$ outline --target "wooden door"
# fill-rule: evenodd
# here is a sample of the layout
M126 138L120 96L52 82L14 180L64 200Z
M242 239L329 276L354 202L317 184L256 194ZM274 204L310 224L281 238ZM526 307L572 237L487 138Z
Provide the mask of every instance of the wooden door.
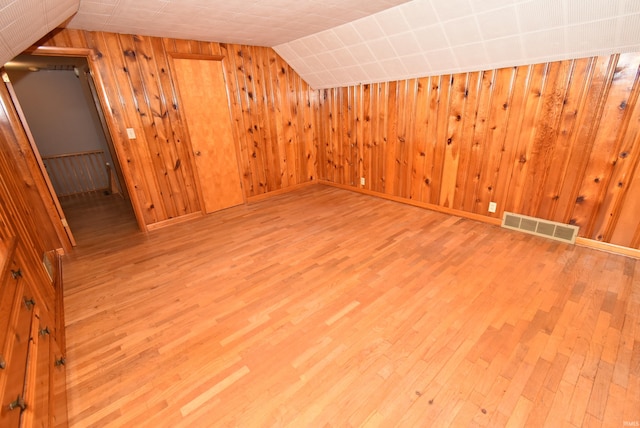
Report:
M205 210L208 213L243 203L243 196L238 165L222 65L220 60L174 58L173 62L180 98L190 137Z

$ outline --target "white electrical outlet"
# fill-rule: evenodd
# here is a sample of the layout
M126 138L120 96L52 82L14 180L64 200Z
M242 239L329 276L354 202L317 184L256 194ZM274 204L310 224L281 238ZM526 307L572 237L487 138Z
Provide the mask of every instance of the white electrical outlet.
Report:
M360 179L360 183L363 187L365 184L365 177L361 177Z
M135 130L132 128L127 128L127 134L129 139L136 139Z
M491 202L489 203L488 212L493 213L495 213L497 208L497 206L496 202Z

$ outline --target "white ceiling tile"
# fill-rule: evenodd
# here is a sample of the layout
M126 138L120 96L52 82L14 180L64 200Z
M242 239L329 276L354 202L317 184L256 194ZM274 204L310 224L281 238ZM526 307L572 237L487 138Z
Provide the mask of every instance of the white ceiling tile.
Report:
M360 35L356 30L352 24L345 24L335 28L333 30L336 35L344 45L352 45L357 44L363 41L362 37Z
M566 48L571 52L590 52L594 50L601 49L614 45L616 37L615 31L608 31L616 27L617 19L608 19L610 20L599 21L575 25L565 30L567 35L566 40Z
M327 50L332 50L337 49L344 46L344 44L336 34L333 30L328 30L317 34L317 40L319 40Z
M585 7L585 1L575 1L565 0L566 2L568 24L573 24L609 18L618 15L618 2L609 0L588 0L588 7Z
M414 76L423 76L431 69L430 65L424 55L420 53L421 54L415 54L411 56L402 57L401 59L408 74Z
M318 53L315 57L323 64L326 69L333 69L338 68L342 65L335 59L331 52L325 52L327 51L323 52Z
M408 25L404 18L402 12L397 8L392 8L374 15L379 27L383 30L384 34L388 36L400 33L406 32L408 29Z
M565 49L565 34L563 28L558 28L538 32L523 34L521 37L523 48L526 57L533 58L543 57L546 55L555 55L564 51Z
M494 63L503 61L508 58L514 61L519 61L523 59L524 55L521 42L521 38L518 34L517 36L490 40L484 43L489 63Z
M476 0L470 3L475 12L479 13L494 9L501 8L507 6L511 6L514 4L514 0Z
M363 64L362 68L366 73L370 81L377 81L384 80L386 77L389 81L387 73L383 67L379 63L375 62L373 63Z
M360 43L362 44L354 45L349 47L354 58L358 63L365 63L374 61L376 59L375 57L369 48L368 43Z
M414 34L423 52L441 49L449 47L449 43L441 24L436 24L431 26L414 30Z
M470 4L469 0L432 0L432 4L435 11L438 16L440 21L445 21L458 18L463 16L472 15L473 10Z
M370 18L363 19L353 23L355 29L361 36L363 40L371 40L380 38L385 36L385 34L379 26L376 20L372 17L368 17Z
M413 32L406 32L406 33L390 36L388 39L395 51L398 56L405 56L413 54L420 51L420 47L414 36Z
M519 33L516 10L514 6L504 8L498 9L476 15L477 23L483 38L485 40L509 36Z
M484 45L482 42L472 44L456 47L455 52L458 64L461 68L466 69L472 68L478 64L488 64L488 59Z
M410 28L419 28L425 26L432 25L438 22L438 18L429 0L414 0L414 1L404 4L400 9L403 14L405 19L409 25Z
M386 72L390 75L401 76L406 76L407 72L401 59L397 58L392 58L394 59L387 60L380 62L380 64Z
M371 41L367 44L374 55L378 60L383 60L395 57L396 53L389 41L385 38Z
M343 64L354 64L355 62L354 58L351 52L348 48L344 48L333 51L332 50L332 54L338 63Z
M549 29L558 27L565 24L564 2L556 0L540 0L538 1L533 1L517 4L516 7L520 29L524 33Z
M629 15L619 18L616 26L617 30L617 38L616 45L620 45L623 46L640 44L640 14L636 14L634 15Z
M481 36L474 16L468 16L458 19L449 21L443 25L447 38L452 46L467 44L475 42L481 39Z
M446 48L448 49L437 50L439 51L432 51L425 54L427 60L436 74L440 70L446 70L455 69L459 68L457 61L452 49Z

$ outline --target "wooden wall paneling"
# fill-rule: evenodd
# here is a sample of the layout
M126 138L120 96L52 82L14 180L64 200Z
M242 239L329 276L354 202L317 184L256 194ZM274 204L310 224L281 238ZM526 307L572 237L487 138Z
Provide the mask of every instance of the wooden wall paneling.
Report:
M451 76L451 83L449 97L449 101L447 104L447 125L446 140L444 146L443 172L442 177L439 205L451 208L453 207L457 184L457 180L460 152L460 147L463 143L464 119L466 115L466 90L469 77L468 73Z
M623 226L618 224L624 202L629 193L630 181L637 169L638 160L640 156L640 109L638 102L640 91L640 69L635 73L629 98L621 103L619 108L625 110L624 120L618 130L619 134L615 148L608 153L611 169L609 185L603 193L595 218L594 229L591 236L595 239L609 242L615 229ZM628 230L629 236L635 228L634 223ZM636 216L640 220L640 211L636 211Z
M259 126L262 131L262 144L265 155L265 191L275 190L281 188L283 172L281 166L279 149L281 143L278 139L279 134L276 127L281 126L281 122L275 123L276 119L275 105L271 91L273 87L270 77L269 64L268 59L263 55L261 50L253 48L246 48L252 52L253 64L253 74L256 79L256 101L258 102L259 120Z
M626 196L618 208L619 212L615 227L611 233L611 237L609 241L613 244L634 248L640 248L640 214L640 197L636 196L640 194L640 155L635 160L635 169L631 171L628 177L629 182ZM635 145L639 145L640 141L636 140Z
M488 123L485 134L484 145L482 152L482 161L480 173L473 202L473 212L484 215L488 215L488 206L491 201L499 203L500 192L506 192L506 188L498 189L499 174L509 168L510 158L506 156L504 151L507 135L508 122L511 110L510 101L512 97L514 69L500 69L495 72L494 79L492 83L492 101L488 114Z
M300 166L297 149L298 144L297 113L295 94L290 91L293 89L289 80L289 74L288 65L272 49L269 56L269 61L275 65L276 71L275 77L278 85L274 85L272 90L277 94L277 98L274 93L274 100L278 99L278 106L275 110L280 110L282 114L282 118L278 122L281 126L280 130L281 134L278 136L279 142L282 142L281 161L281 169L286 172L286 180L283 176L283 187L298 184L297 174Z
M132 198L146 226L165 219L157 213L162 207L156 209L155 204L161 205L155 188L152 168L145 158L146 146L143 140L144 135L139 124L139 117L136 107L133 103L129 79L119 40L116 35L108 33L100 33L95 39L98 51L102 54L99 71L104 76L109 76L108 80L104 79L107 102L110 106L112 115L117 121L117 133L114 139L116 150L121 155L120 160L126 175L130 176L130 194L136 195ZM132 140L128 139L126 131L130 126L135 130L137 139Z
M248 146L247 137L252 129L247 127L244 122L244 114L242 108L242 102L241 98L244 91L240 90L237 66L235 62L236 56L233 47L226 44L219 44L219 54L223 56L223 60L225 75L225 79L228 89L229 106L231 114L232 125L232 129L237 148L238 164L244 197L245 199L253 194L253 188L251 167L249 161Z
M435 205L439 205L442 191L442 181L444 172L444 164L448 135L448 116L452 81L453 75L444 75L439 79L438 86L438 100L436 112L436 116L435 131L433 141L433 155L431 197L429 202Z
M364 177L365 181L364 186L359 186L365 189L370 189L372 182L372 158L373 136L372 132L373 128L372 93L375 97L374 85L370 84L363 84L360 93L361 99L359 111L360 113L360 125L361 131L358 136L361 138L360 145L362 151L360 155L361 164L360 173L360 177Z
M245 127L238 133L244 133L247 157L245 161L248 165L251 181L251 185L246 188L248 192L247 196L254 196L266 192L265 159L265 154L262 145L262 131L256 120L257 116L256 92L251 63L252 59L249 53L245 54L240 48L235 45L230 45L229 49L232 53L235 67L234 70L238 84L237 90L239 105L242 111L242 123Z
M390 84L386 82L376 84L377 89L376 94L374 134L375 135L373 155L374 162L371 167L375 170L372 190L377 191L382 193L386 193L386 184L385 180L386 170L386 161L388 141L387 142L388 129L387 125L389 113L389 105L388 101L390 89Z
M399 168L398 161L398 122L400 89L398 85L402 82L392 81L388 83L389 87L388 94L388 117L386 125L386 136L385 140L386 144L385 168L384 178L385 192L390 195L396 195L396 187L400 184L398 183L399 177L397 170Z
M588 79L593 63L592 59L586 58L570 61L570 67L567 73L567 86L565 95L562 101L562 109L557 126L557 133L553 151L554 165L548 171L542 190L543 197L538 206L537 215L552 220L562 222L562 218L558 216L557 210L561 189L569 167L570 155L575 149L579 112L583 111L586 100L586 88L583 82Z
M43 199L40 195L48 195L48 190L45 184L21 123L15 110L7 88L4 84L0 84L0 133L1 139L0 152L4 158L4 168L0 172L0 176L6 177L7 194L3 195L2 204L10 204L12 199L17 199L14 203L15 217L6 219L5 223L14 224L15 230L14 236L19 236L22 243L30 251L29 259L41 260L45 250L63 248L63 243L59 237L66 237L63 226L60 221L52 201Z
M482 171L482 160L484 156L486 136L488 132L488 128L489 112L493 94L492 89L494 82L496 73L493 71L484 71L480 73L478 85L476 89L479 93L478 100L478 109L475 121L471 144L471 150L469 154L469 165L467 173L468 177L463 187L460 187L461 201L460 207L465 211L472 212L476 206L476 202Z
M481 81L481 77L479 72L467 73L464 85L464 91L462 95L464 99L464 108L459 120L456 118L461 130L460 137L457 142L458 148L458 156L454 190L451 196L451 207L455 209L463 209L464 195L461 189L466 188L466 184L469 178L469 168L474 138L475 123L478 112L478 105L480 97L479 85Z
M298 109L303 113L299 115L302 125L298 128L303 130L303 144L300 146L303 147L301 167L303 170L304 175L300 175L300 183L315 180L317 175L316 168L317 150L316 152L317 144L316 128L314 118L314 109L318 102L317 97L318 92L311 89L302 79L299 75L295 76L299 94L298 101Z
M269 73L268 86L268 93L270 108L272 114L271 121L272 141L278 142L274 147L274 160L277 164L281 186L288 187L294 165L288 165L287 160L289 153L289 142L287 141L288 133L286 130L291 122L287 90L286 69L280 67L276 58L276 52L269 52L269 55L264 59L265 71Z
M596 133L590 158L585 170L584 180L580 192L581 202L576 206L573 217L581 228L581 236L600 240L604 237L594 235L596 214L609 187L618 185L611 181L614 163L617 157L630 112L628 106L630 94L630 89L637 75L639 56L630 54L623 54L618 57L612 81L606 99L602 116L598 123L598 129Z
M340 115L346 116L347 120L343 122L341 129L341 138L342 142L341 146L343 157L342 163L343 169L343 174L342 183L352 186L357 186L358 179L357 178L358 168L357 163L358 155L356 152L357 147L356 138L356 119L355 114L356 110L355 87L346 87L341 89L342 99Z
M523 185L523 193L528 196L522 199L521 212L535 216L539 216L539 207L544 197L543 191L549 171L553 167L557 167L557 158L555 152L557 141L557 132L561 118L567 89L568 80L567 76L570 71L571 61L549 63L544 77L540 102L538 106L539 110L535 123L534 134L528 149L526 175Z
M148 171L148 182L155 191L155 199L152 209L156 211L158 220L164 220L178 216L178 211L174 201L171 197L172 191L168 178L169 173L165 166L165 157L167 157L164 147L160 142L154 127L155 123L149 106L152 87L156 84L154 81L146 82L143 69L146 53L137 51L135 40L139 40L141 36L123 35L118 35L127 75L131 88L134 104L137 114L137 123L141 126L137 131L136 145L143 161L145 171Z
M563 179L560 189L556 212L556 219L561 222L575 224L577 220L573 217L575 206L580 203L582 199L579 194L581 185L584 178L584 171L591 153L594 138L604 105L605 95L608 91L615 70L616 56L610 57L597 57L592 59L588 74L584 77L585 99L583 107L577 114L577 124L574 132L577 150L573 150L569 158L567 172Z
M197 185L194 179L196 173L190 141L188 133L179 113L179 103L177 89L170 72L171 68L168 52L171 47L168 39L150 38L156 60L158 80L162 91L162 99L159 103L160 113L165 131L168 133L165 140L171 152L172 165L166 166L175 171L178 184L178 191L181 195L179 206L183 215L201 211L200 200Z
M306 181L306 153L304 115L305 109L301 103L301 96L305 93L298 83L299 77L296 73L287 71L287 95L289 99L289 105L291 117L291 124L287 127L292 139L288 143L290 150L289 162L293 161L294 167L292 174L293 184L296 185ZM288 68L288 64L277 54L278 61L284 67Z
M359 84L354 90L354 97L356 105L355 110L356 115L355 134L356 141L355 154L357 162L356 186L361 188L361 177L364 177L364 137L363 139L364 131L364 127L363 123L364 119L364 88L362 84Z
M412 145L409 155L411 158L410 179L408 191L408 198L414 200L421 201L421 194L422 184L424 180L424 160L426 156L426 151L428 98L429 92L428 78L420 78L415 80L415 116L411 119L413 120L411 141Z
M534 216L534 213L523 212L524 192L531 163L532 144L535 138L537 122L541 115L543 100L543 92L545 88L546 77L549 72L549 63L537 64L530 67L529 83L523 111L524 118L516 141L514 157L512 161L513 165L505 210ZM493 104L497 106L500 102L505 103L505 99L500 98Z
M338 174L338 170L337 151L335 147L337 137L336 136L336 124L339 120L335 117L334 108L336 101L338 89L335 89L325 90L325 94L328 92L327 100L321 121L325 121L325 137L327 148L326 152L327 162L327 178L333 182L341 183Z
M427 130L424 162L422 174L421 201L429 204L434 198L434 189L439 185L435 175L435 151L438 144L437 138L439 102L440 92L440 84L442 76L429 77L428 83L429 87L429 96L428 101L429 105L426 119L427 123Z
M405 198L410 198L411 190L413 163L414 134L415 124L415 116L412 112L416 112L416 105L417 79L409 79L404 82L400 89L401 111L399 122L397 139L398 145L397 147L398 178L399 187L397 191L398 196Z
M183 173L183 158L186 165L189 165L189 154L179 152L182 146L177 143L173 126L169 120L166 90L171 90L171 87L163 87L163 67L159 62L165 61L165 67L168 67L167 58L160 38L142 37L133 37L137 62L139 66L145 90L148 109L147 114L151 125L145 128L153 133L153 141L158 149L157 153L158 163L162 162L160 170L169 189L169 194L164 194L164 206L173 207L173 211L168 214L168 218L178 217L200 210L191 206L186 190L186 186ZM194 175L190 172L186 177L190 178Z

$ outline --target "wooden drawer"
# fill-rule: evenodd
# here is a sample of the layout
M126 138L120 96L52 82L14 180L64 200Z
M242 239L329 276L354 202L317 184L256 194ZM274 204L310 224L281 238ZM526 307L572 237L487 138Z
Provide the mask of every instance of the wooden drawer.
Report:
M15 283L15 290L13 304L10 309L10 313L7 332L3 349L3 356L5 360L5 364L1 374L0 383L1 390L0 405L0 426L7 427L19 426L22 412L26 406L24 399L27 364L32 326L34 319L34 308L35 304L32 293L24 287L24 282L19 280ZM9 286L14 285L9 281Z

